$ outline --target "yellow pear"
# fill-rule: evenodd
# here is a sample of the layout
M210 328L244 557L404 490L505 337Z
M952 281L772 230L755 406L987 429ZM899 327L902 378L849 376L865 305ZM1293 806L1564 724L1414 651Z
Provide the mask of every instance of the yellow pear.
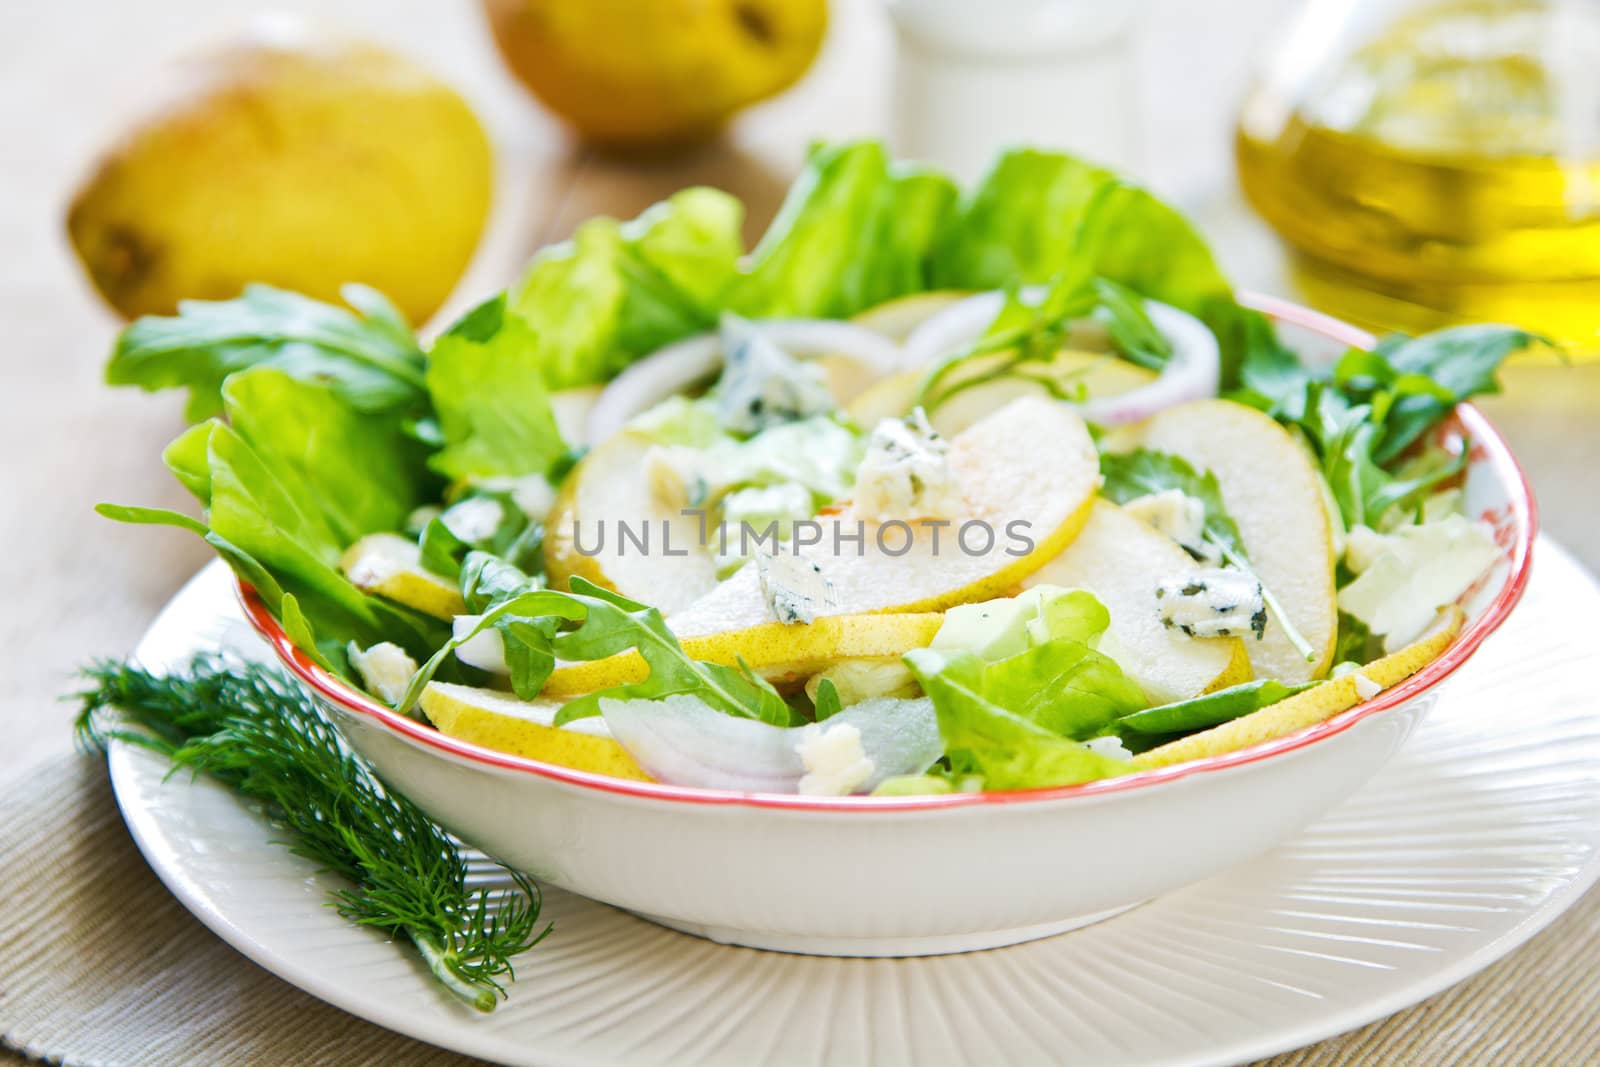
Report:
M799 682L841 659L895 658L914 648L927 647L944 621L941 612L875 615L825 616L808 625L792 626L772 621L738 631L684 638L681 642L685 652L694 659L733 667L741 662L769 681L782 686ZM568 696L643 680L648 674L647 664L637 652L624 652L606 659L559 666L547 681L541 696Z
M957 290L933 290L895 298L873 306L852 316L851 322L873 330L897 342L904 342L916 328L942 310L966 298L970 294Z
M290 19L257 23L245 38L181 65L160 104L107 151L71 201L66 223L72 243L96 289L124 316L174 313L179 299L232 299L250 282L263 282L333 302L344 283L363 282L387 294L416 325L428 319L448 296L475 250L492 196L492 157L488 139L472 111L455 91L412 62L373 45L331 37Z
M961 497L960 513L941 520L942 526L919 520L865 518L847 504L818 518L812 557L834 589L834 602L819 607L819 615L939 611L951 605L1001 596L1068 546L1087 521L1100 479L1098 455L1084 421L1067 405L1035 396L1017 399L950 440L949 464ZM747 565L695 602L666 618L669 626L682 638L735 632L772 622L756 566Z
M448 622L456 615L465 613L466 608L457 584L424 568L421 563L420 547L416 541L395 533L375 533L362 538L346 549L340 560L340 568L352 584L366 593L383 597Z
M498 47L513 73L544 105L592 142L615 148L648 148L703 139L717 132L734 113L793 84L810 65L821 44L827 20L824 0L486 0L482 3Z
M675 504L663 502L652 488L645 460L653 442L639 434L625 431L598 445L568 474L549 516L543 548L548 583L552 588L566 590L572 576L580 576L596 584L646 602L668 613L690 604L716 586L716 563L702 540L701 521Z
M1305 449L1273 418L1253 408L1226 400L1202 400L1170 407L1152 417L1142 428L1141 443L1146 448L1181 456L1198 472L1215 474L1226 510L1235 521L1252 570L1279 601L1314 653L1311 662L1293 647L1276 617L1269 618L1263 639L1245 641L1255 675L1297 684L1320 676L1329 668L1337 633L1334 542L1321 479Z
M1164 626L1158 618L1155 588L1162 579L1191 570L1195 562L1175 542L1106 500L1097 500L1087 525L1066 550L1023 581L1024 588L1038 584L1085 589L1095 594L1111 614L1110 633L1115 642L1113 657L1155 703L1174 702L1250 680L1251 667L1243 642L1237 638L1194 640Z
M552 725L560 703L548 701L522 701L507 693L434 681L425 687L418 703L430 722L445 735L503 752L585 771L638 780L651 780L598 719L581 720L564 728Z
M1341 713L1410 677L1439 656L1457 636L1465 618L1458 607L1447 608L1429 632L1409 646L1366 665L1361 670L1322 683L1245 716L1139 754L1130 762L1133 770L1147 770L1234 751L1293 733Z

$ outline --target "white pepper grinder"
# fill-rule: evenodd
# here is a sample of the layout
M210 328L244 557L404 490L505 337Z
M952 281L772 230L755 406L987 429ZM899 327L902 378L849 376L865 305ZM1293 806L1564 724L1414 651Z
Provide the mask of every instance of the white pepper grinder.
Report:
M967 183L975 179L1001 148L1021 144L1063 150L1115 169L1137 172L1139 138L1138 87L1134 65L1133 31L1143 0L886 0L898 39L891 135L897 155L938 165Z

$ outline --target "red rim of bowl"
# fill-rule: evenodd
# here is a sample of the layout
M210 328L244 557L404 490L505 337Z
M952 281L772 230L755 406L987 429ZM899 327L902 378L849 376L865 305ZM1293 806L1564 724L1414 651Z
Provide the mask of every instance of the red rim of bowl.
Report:
M1461 404L1456 413L1473 444L1485 444L1513 476L1506 480L1512 513L1518 520L1519 535L1511 547L1509 574L1499 594L1479 618L1463 630L1445 652L1414 675L1367 702L1303 730L1239 750L1151 770L1076 785L990 793L961 793L911 797L818 797L711 790L623 779L517 756L456 739L380 703L325 671L295 646L252 587L240 580L239 595L247 618L296 678L343 711L366 717L415 744L501 772L518 772L629 797L700 804L717 804L832 812L913 810L1051 801L1116 793L1249 764L1311 745L1412 699L1444 680L1465 662L1518 604L1529 578L1532 545L1537 528L1537 509L1524 471L1494 426L1471 404ZM1240 302L1273 318L1353 347L1368 348L1375 342L1373 335L1332 318L1277 298L1245 293Z

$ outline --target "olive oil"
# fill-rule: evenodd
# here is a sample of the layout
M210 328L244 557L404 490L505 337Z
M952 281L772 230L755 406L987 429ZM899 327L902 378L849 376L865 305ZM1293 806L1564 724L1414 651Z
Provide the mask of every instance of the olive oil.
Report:
M1317 41L1288 42L1302 64L1289 78L1268 76L1245 106L1236 144L1241 183L1254 206L1297 252L1297 276L1313 301L1331 312L1382 329L1419 331L1463 320L1503 320L1545 333L1577 352L1600 355L1600 12L1580 0L1450 0L1412 8L1341 58L1324 56L1321 68L1305 54Z

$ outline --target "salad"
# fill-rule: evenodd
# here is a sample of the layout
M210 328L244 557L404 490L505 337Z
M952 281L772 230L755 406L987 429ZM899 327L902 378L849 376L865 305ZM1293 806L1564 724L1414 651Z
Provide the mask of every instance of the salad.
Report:
M352 284L341 308L265 287L135 322L120 337L107 370L111 383L188 390L191 425L163 454L204 515L102 504L112 519L178 526L207 539L316 663L388 705L468 742L597 773L704 788L823 795L896 795L1059 786L1180 762L1292 732L1375 696L1438 657L1462 625L1456 602L1499 557L1490 530L1462 511L1467 446L1446 422L1458 401L1494 389L1498 364L1538 338L1508 327L1470 326L1349 351L1328 367L1308 369L1232 291L1204 243L1178 212L1119 176L1057 152L1011 150L965 193L938 171L894 162L873 142L817 147L761 242L744 251L739 201L712 188L686 189L627 223L597 218L534 258L521 278L424 344L384 296Z

